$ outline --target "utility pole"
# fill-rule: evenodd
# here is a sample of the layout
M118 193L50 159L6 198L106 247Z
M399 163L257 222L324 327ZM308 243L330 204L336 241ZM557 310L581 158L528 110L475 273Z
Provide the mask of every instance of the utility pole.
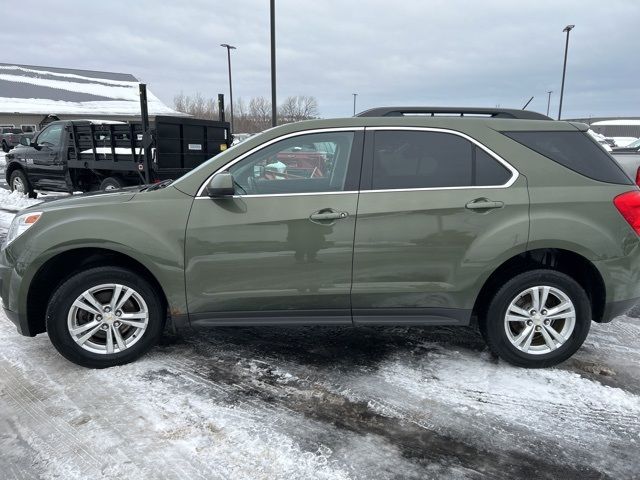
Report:
M358 94L357 93L353 93L353 116L357 115L356 114L356 99Z
M231 60L230 59L230 50L237 48L233 46L228 44L221 44L221 46L226 48L228 57L228 73L229 81L230 103L230 119L231 133L235 133L234 126L233 101L232 86Z
M547 91L548 97L547 114L547 116L549 116L550 110L550 103L551 93L553 93L553 91Z
M270 18L271 52L271 93L272 115L272 127L277 126L277 111L276 88L276 63L275 40L275 0L270 0Z
M560 120L562 111L563 97L565 81L566 70L568 50L569 40L569 36L570 32L576 25L567 25L563 30L563 32L566 32L566 42L565 46L564 59L562 79L559 106L558 120Z

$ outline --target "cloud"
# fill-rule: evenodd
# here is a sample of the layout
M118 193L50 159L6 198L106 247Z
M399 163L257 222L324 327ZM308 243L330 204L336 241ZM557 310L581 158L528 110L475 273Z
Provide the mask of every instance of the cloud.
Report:
M400 1L276 0L278 97L304 94L317 96L323 116L350 116L353 92L358 92L358 109L391 104L415 104L522 107L532 94L535 98L529 108L546 112L546 90L553 90L552 113L556 115L565 39L562 29L569 22L577 25L571 33L563 116L640 115L640 63L638 59L640 3L635 1L518 1L406 0ZM23 17L4 22L0 35L6 62L125 72L133 74L150 85L153 92L169 104L179 91L215 96L219 92L228 93L226 51L218 45L227 42L238 47L232 54L235 97L270 96L269 20L268 1L261 0L225 2L200 0L184 2L150 0L95 2L57 0L55 8L30 8Z

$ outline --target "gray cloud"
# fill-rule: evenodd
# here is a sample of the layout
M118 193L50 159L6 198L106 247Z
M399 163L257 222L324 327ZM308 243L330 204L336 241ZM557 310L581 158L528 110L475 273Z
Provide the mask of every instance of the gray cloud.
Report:
M577 25L571 36L563 116L640 115L640 63L638 59L640 3L634 0L587 1L583 0L547 1L377 0L357 1L335 0L310 1L277 0L278 97L300 94L317 96L323 116L350 116L353 92L358 92L358 110L385 104L414 104L521 107L531 95L536 96L529 108L546 112L546 90L553 90L552 111L556 115L564 45L563 27L570 22ZM219 92L227 93L226 51L218 45L227 42L239 47L232 54L235 97L270 96L268 0L182 2L151 0L96 2L58 0L54 9L50 2L32 1L24 16L5 21L0 33L4 62L128 72L147 82L154 93L170 105L174 95L180 91L214 96Z

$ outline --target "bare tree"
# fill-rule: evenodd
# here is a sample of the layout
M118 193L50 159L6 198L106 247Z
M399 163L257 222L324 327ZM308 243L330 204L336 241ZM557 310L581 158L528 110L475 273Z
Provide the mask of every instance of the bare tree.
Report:
M317 101L314 96L291 96L286 98L279 108L279 123L288 123L315 118L317 118L319 113Z
M256 133L271 127L271 102L264 97L253 97L247 103L240 97L234 104L234 133ZM318 103L314 96L290 96L279 106L278 123L288 123L315 118L319 117ZM190 97L182 92L174 97L174 109L191 115L196 118L218 120L217 100L210 98L206 99L199 92ZM229 105L225 106L228 115L229 113Z

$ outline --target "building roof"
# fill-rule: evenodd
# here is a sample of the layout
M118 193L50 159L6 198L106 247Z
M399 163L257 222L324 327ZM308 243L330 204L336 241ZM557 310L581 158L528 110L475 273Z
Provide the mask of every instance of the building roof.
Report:
M139 82L133 75L120 73L91 71L61 68L0 63L0 113L39 114L51 114L139 116L140 112L138 89ZM184 115L168 107L151 92L147 91L149 115Z

